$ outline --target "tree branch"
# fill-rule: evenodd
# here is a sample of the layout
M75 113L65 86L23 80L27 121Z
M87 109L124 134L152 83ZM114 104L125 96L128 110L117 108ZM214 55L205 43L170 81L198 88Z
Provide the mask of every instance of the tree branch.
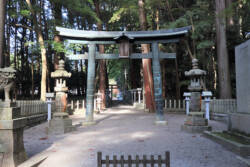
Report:
M32 31L33 31L33 28L25 25L19 24L8 24L11 26L18 27L16 28L22 27L20 28L28 29Z

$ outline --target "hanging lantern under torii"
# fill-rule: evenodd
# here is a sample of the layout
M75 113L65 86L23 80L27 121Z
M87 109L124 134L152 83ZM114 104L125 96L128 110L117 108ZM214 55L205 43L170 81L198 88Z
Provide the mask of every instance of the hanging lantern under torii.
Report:
M130 44L133 40L134 38L127 35L126 34L124 31L121 35L115 38L114 38L117 42L119 45L119 58L129 58L130 54L130 49L131 51Z

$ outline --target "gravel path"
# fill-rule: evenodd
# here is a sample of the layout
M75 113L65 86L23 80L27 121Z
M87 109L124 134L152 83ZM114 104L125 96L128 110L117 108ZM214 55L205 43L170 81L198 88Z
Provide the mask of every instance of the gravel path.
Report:
M118 108L113 108L101 113L95 117L99 124L88 127L78 127L77 131L63 135L55 136L47 136L45 132L46 123L40 125L29 129L25 130L24 135L24 139L26 151L30 159L19 166L21 167L27 167L31 166L35 163L41 161L39 167L96 167L97 152L102 151L104 155L125 155L160 154L164 155L165 150L170 150L171 163L171 167L247 167L237 157L237 155L226 150L221 146L208 139L198 134L191 134L180 131L180 126L184 123L185 116L176 114L166 114L166 118L168 122L168 126L154 125L154 114L144 113L140 111L136 111L132 108L127 106L121 106ZM210 120L210 124L214 129L221 130L226 128L224 124ZM74 123L84 120L79 116L72 116Z

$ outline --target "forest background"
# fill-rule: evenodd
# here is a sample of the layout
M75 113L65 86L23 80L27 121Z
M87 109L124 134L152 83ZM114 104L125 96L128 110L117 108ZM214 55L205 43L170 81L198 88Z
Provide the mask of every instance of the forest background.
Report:
M169 29L187 26L191 26L192 29L188 37L176 44L160 45L160 49L165 52L177 52L177 59L168 60L161 60L161 65L163 84L163 94L164 98L181 99L183 92L187 91L189 79L185 77L184 72L191 69L191 62L194 57L199 60L200 68L207 71L206 82L206 89L212 91L217 98L225 98L223 99L235 98L235 58L234 47L247 40L248 32L250 32L250 0L142 0L29 0L1 0L0 9L0 63L1 67L12 66L17 70L17 82L16 86L15 97L19 99L37 99L45 100L45 92L53 92L54 83L49 74L58 68L58 60L64 56L68 49L64 46L61 38L56 34L55 27L58 26L75 29L85 30L132 31ZM116 81L120 88L124 88L125 81L128 89L143 87L143 81L150 84L150 80L152 80L152 74L144 69L151 68L151 60L100 60L96 62L96 91L100 90L103 94L108 87L108 80L112 80ZM66 69L73 74L68 83L69 89L74 90L76 96L85 97L86 87L87 61L81 60L70 61L66 59ZM99 52L117 52L116 46L99 46ZM71 46L70 49L77 53L82 53L87 51L87 46ZM133 48L138 52L150 52L150 47L141 45ZM125 68L128 73L127 82L124 74Z

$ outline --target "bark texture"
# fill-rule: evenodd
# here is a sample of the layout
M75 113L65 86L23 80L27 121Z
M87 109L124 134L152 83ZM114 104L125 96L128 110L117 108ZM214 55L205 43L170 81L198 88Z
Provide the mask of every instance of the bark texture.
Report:
M226 42L226 21L223 11L224 13L225 7L225 0L215 0L216 4L216 37L217 47L218 67L219 87L219 92L220 98L225 99L231 98L231 84L229 67L229 63L228 52Z
M62 24L62 7L61 2L56 2L58 1L51 0L53 14L55 19L55 22L56 26L61 26ZM55 70L58 69L59 61L59 59L61 55L61 53L55 51L54 56L54 68ZM58 36L55 32L54 41L54 42L59 43L61 43L61 39L60 36Z
M142 59L143 73L144 77L144 84L145 96L146 108L151 112L155 110L155 104L153 88L153 79L152 74L151 59ZM144 0L138 0L139 12L139 18L141 30L147 30L147 24L146 15L144 7L145 7L145 3ZM148 53L150 52L150 48L149 45L145 44L142 44L142 53Z
M46 51L43 37L41 29L39 25L38 24L37 20L36 13L33 8L32 4L30 0L26 0L26 2L32 15L35 31L37 36L37 40L40 46L41 51L42 67L41 85L41 93L40 98L42 101L46 101L46 80L47 68L47 64Z
M1 68L4 67L5 63L4 65L5 60L4 51L3 52L4 48L4 36L5 24L5 20L6 4L6 0L0 0L0 66Z
M101 108L104 109L106 108L106 98L105 94L106 86L106 60L100 60L99 63L99 79L100 77L99 81L100 81L99 85L99 89L101 94L102 104ZM95 0L94 3L95 5L96 13L99 19L101 20L100 5L98 0ZM104 45L99 45L99 53L103 53L105 52L104 47ZM97 24L99 32L100 31L104 30L102 29L102 25L99 21Z

